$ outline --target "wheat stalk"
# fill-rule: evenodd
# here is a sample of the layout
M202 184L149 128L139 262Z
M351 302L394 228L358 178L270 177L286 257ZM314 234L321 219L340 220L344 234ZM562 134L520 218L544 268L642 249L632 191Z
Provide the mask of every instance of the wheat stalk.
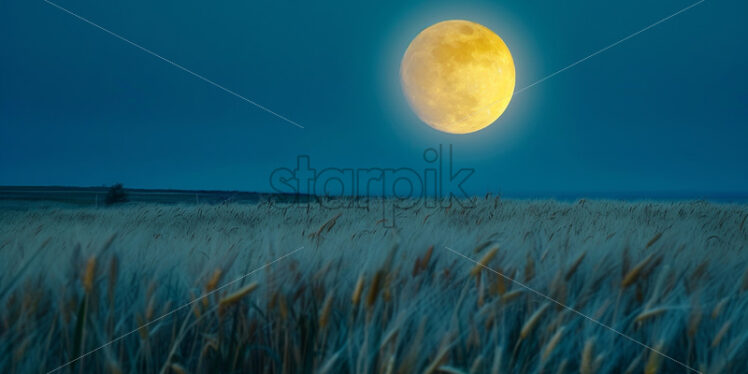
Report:
M417 258L415 259L414 267L412 272L412 276L417 276L421 272L428 268L428 264L431 258L433 251L434 247L432 244L427 250L423 257Z
M503 303L507 304L514 300L515 299L523 293L523 290L519 289L517 290L511 291L504 294L501 299Z
M555 348L559 343L564 331L565 327L561 325L557 330L551 338L543 351L542 357L542 361L546 361L550 356Z
M331 312L332 303L333 299L333 294L330 292L324 301L320 312L319 317L318 323L320 330L324 330L328 324Z
M397 327L392 329L382 338L379 349L383 349L386 345L397 338L399 331L399 327L398 329Z
M332 355L320 369L319 372L320 374L324 374L328 373L333 372L332 368L333 369L340 356L340 352L336 352L336 353Z
M641 355L637 355L635 359L631 361L624 372L625 374L629 374L634 373L635 370L639 364L642 359L642 355L640 354Z
M223 272L221 268L217 268L207 282L204 288L206 294L210 294L216 288L220 281L223 275ZM205 296L202 300L203 305L206 309L209 305L209 298Z
M499 248L498 246L494 246L485 254L471 270L470 273L472 276L476 276L485 268L487 268L487 264L493 259L498 252Z
M566 281L570 280L574 273L575 273L585 257L587 252L583 251L572 264L568 270L565 276Z
M375 303L376 303L377 297L380 292L382 287L382 283L384 282L385 275L384 271L381 270L376 272L372 280L371 285L367 294L366 302L367 308L371 311Z
M715 319L719 317L719 316L722 312L727 304L729 300L729 297L724 297L720 302L716 304L712 311L711 316L712 319Z
M594 372L592 358L594 346L594 341L596 340L592 337L587 339L584 346L581 359L580 366L580 374L591 374Z
M363 289L364 283L364 276L365 275L361 274L358 279L354 288L354 291L351 298L352 304L354 308L357 307L360 301Z
M655 374L659 371L662 359L662 354L664 347L664 342L660 341L657 345L656 348L649 353L649 357L645 366L644 371L645 374Z
M718 332L715 336L711 344L711 347L714 348L718 346L723 339L724 337L727 333L728 332L731 325L731 320L727 320L722 326Z
M643 311L643 312L636 316L634 321L641 324L642 323L646 320L652 318L653 318L662 314L668 309L664 307L660 307L655 309L647 310Z
M479 253L493 244L493 241L485 241L475 247L473 251L475 254Z
M208 293L214 290L217 286L221 279L223 275L223 272L221 268L217 268L209 279L205 286L205 290L207 294Z
M625 288L634 283L638 278L641 274L643 270L653 258L655 256L652 254L650 254L627 273L624 277L621 283L621 287Z
M535 262L533 257L529 254L528 253L525 266L524 277L525 282L528 282L534 278L535 274Z
M237 302L242 298L248 294L254 291L258 286L258 282L253 282L241 288L233 293L226 296L219 301L219 314L222 314L227 308L231 306Z
M90 295L93 289L93 285L95 280L96 267L97 261L96 256L91 256L87 261L84 273L82 280L83 286L86 293Z
M507 291L507 283L506 279L502 276L497 276L496 278L495 276L495 281L492 285L491 288L491 292L498 295L503 296ZM503 274L502 269L499 268L497 271L498 274Z
M656 234L646 243L645 249L647 249L649 248L659 240L662 236L663 232L660 232Z
M535 327L539 321L543 314L550 305L549 303L544 303L538 310L534 312L531 316L525 323L522 328L520 332L520 340L525 339Z
M499 346L494 350L494 358L492 362L491 369L491 374L500 374L503 358L503 347Z

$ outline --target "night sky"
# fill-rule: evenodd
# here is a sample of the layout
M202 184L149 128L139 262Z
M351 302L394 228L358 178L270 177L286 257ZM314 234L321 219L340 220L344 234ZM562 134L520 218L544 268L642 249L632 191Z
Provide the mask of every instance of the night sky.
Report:
M425 168L424 149L452 144L455 166L476 169L464 188L470 193L500 192L508 195L545 197L557 194L599 194L604 195L666 193L691 197L748 193L748 1L707 1L514 96L506 112L493 126L469 135L443 134L420 122L407 105L399 86L398 65L408 44L424 27L448 19L465 19L481 23L500 35L513 53L519 90L693 3L684 0L607 2L593 1L279 1L60 1L56 3L306 127L299 129L40 0L4 0L0 6L0 185L51 185L98 186L122 181L127 187L270 191L269 177L274 168L294 168L297 155L308 155L314 168Z

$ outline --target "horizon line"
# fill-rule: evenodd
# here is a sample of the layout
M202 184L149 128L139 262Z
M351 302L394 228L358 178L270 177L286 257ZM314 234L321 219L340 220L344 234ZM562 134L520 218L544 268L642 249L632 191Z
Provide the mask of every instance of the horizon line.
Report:
M619 190L601 191L596 191L491 191L483 193L467 194L467 197L476 197L483 198L489 195L496 197L519 198L638 198L658 197L656 198L722 198L748 199L748 192L736 191L713 191L683 190L679 191L669 190L645 190L623 191ZM123 185L124 190L146 192L205 193L235 193L265 195L294 196L292 195L324 197L323 195L296 193L285 193L273 191L243 190L237 189L169 188L128 187ZM57 188L68 190L94 190L98 189L105 190L113 185L89 186L84 186L51 184L49 185L0 185L0 192L9 192L13 189L26 190L36 188L46 190ZM341 194L330 196L334 198L357 197L352 195ZM389 195L378 195L375 197L392 197ZM54 192L52 191L39 191L43 192Z

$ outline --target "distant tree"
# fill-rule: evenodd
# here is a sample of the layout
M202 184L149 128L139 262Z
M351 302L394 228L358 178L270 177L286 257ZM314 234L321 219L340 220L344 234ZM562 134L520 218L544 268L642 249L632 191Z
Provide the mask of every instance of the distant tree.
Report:
M106 205L110 205L122 203L127 202L128 200L127 194L122 184L118 183L111 186L108 191L106 198Z

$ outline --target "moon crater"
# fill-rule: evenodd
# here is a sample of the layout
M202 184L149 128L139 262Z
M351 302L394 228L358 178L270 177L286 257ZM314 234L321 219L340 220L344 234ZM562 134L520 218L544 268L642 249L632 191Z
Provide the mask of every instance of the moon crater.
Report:
M500 37L482 25L464 20L451 20L435 24L422 31L410 44L402 60L400 71L402 88L411 107L420 119L435 129L448 133L461 134L475 132L492 124L503 113L511 99L515 83L515 68L509 49Z

